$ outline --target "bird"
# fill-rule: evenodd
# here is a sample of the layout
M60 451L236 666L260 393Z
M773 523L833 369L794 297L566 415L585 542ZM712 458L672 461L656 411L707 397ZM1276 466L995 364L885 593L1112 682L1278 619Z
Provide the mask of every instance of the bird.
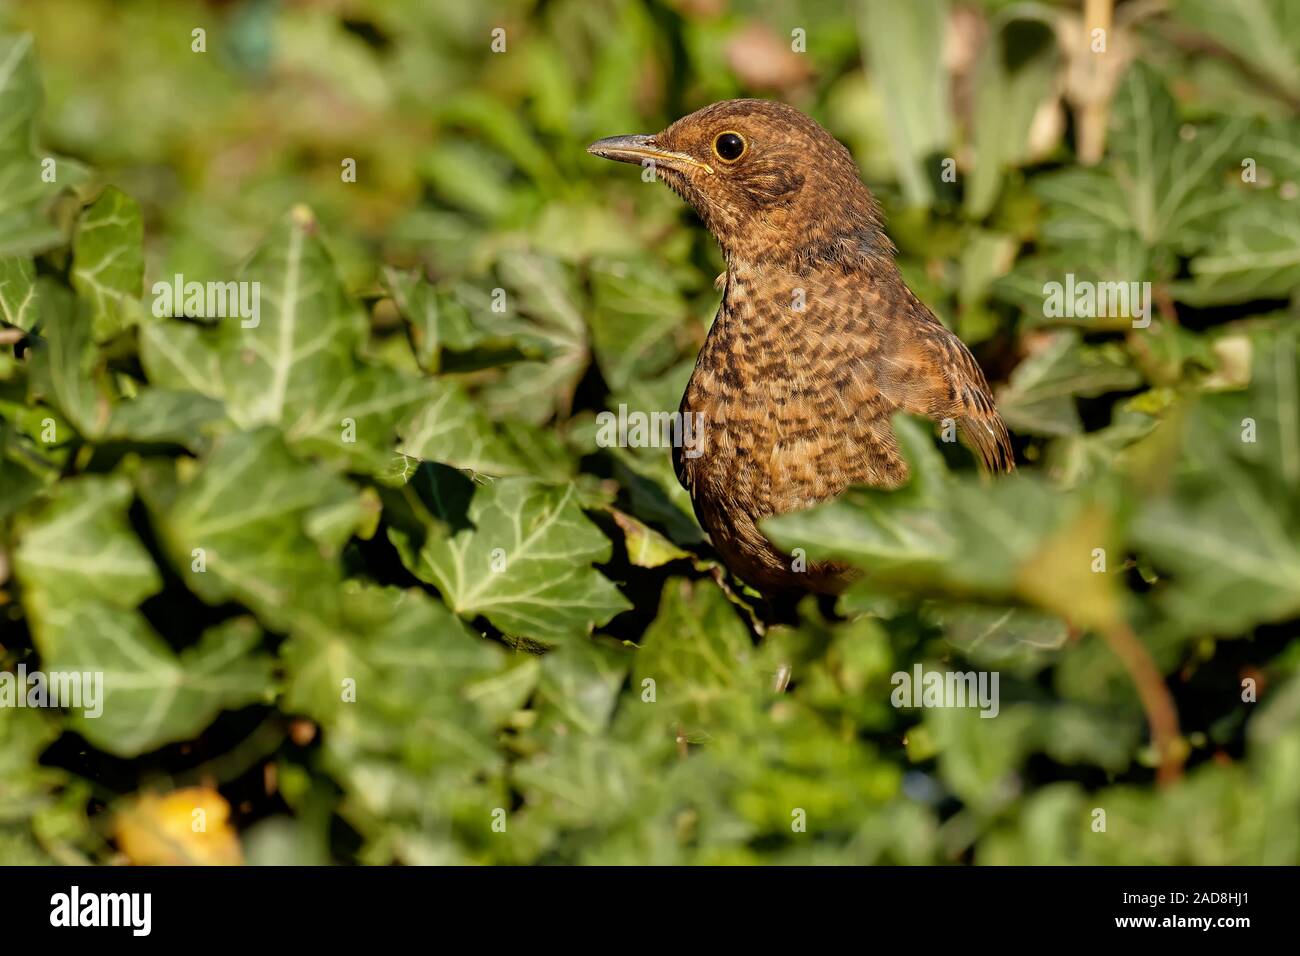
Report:
M689 379L678 413L703 424L703 447L689 455L673 447L673 467L716 551L732 573L764 594L839 593L855 578L853 570L835 561L807 562L776 547L759 528L764 518L813 507L858 484L893 490L910 478L890 419L897 411L924 416L953 427L991 474L1014 470L1012 443L984 375L970 351L907 286L895 262L896 248L887 236L881 207L864 183L849 150L813 119L791 106L772 100L740 99L712 103L656 133L605 137L586 148L595 157L644 165L692 207L719 244L726 264L719 307Z

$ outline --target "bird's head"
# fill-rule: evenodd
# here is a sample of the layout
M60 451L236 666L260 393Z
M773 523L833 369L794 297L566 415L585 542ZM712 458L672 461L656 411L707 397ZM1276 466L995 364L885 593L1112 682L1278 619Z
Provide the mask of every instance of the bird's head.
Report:
M653 166L656 175L693 206L719 242L729 261L782 265L791 268L892 257L893 247L884 235L879 207L860 179L852 155L821 126L795 108L772 101L743 99L718 102L686 116L657 134L615 136L592 143L587 152L610 160Z

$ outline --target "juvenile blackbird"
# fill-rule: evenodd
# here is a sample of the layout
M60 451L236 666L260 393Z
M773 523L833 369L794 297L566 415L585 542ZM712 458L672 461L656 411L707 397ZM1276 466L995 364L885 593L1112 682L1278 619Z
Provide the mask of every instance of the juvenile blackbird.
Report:
M909 477L889 419L898 410L951 421L988 470L1002 473L1014 468L1010 440L979 367L963 343L943 326L902 281L877 202L860 180L850 152L811 118L778 102L744 99L715 103L677 121L659 134L606 137L587 148L595 156L642 165L652 160L657 176L694 207L721 246L727 266L722 301L681 403L681 413L701 413L705 442L698 458L674 449L676 475L691 494L697 516L730 570L769 594L799 588L834 593L848 581L846 569L830 563L812 564L802 572L758 530L762 518L813 506L855 484L896 487Z

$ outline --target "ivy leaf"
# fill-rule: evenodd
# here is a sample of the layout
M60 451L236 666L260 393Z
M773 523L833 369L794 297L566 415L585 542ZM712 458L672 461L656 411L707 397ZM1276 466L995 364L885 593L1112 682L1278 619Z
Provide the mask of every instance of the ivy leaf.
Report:
M1141 511L1134 528L1137 541L1163 566L1175 575L1163 597L1175 617L1217 633L1232 634L1260 622L1286 619L1300 612L1300 552L1294 530L1280 527L1260 489L1247 474L1231 473L1235 486L1185 487L1176 500L1152 502Z
M903 416L894 420L900 446L912 467L912 477L907 485L895 491L855 487L838 500L807 510L782 515L763 522L763 527L785 551L802 545L814 559L838 556L877 573L924 568L951 558L959 544L943 515L944 500L952 481L946 467L934 448L925 426Z
M133 495L130 480L120 475L105 477L87 476L60 483L51 501L19 536L20 544L15 556L15 570L30 587L25 597L38 617L47 612L50 606L69 606L88 599L121 608L131 608L160 589L162 581L148 552L132 532L124 516Z
M635 661L633 685L641 694L652 680L656 705L667 707L671 714L695 732L706 731L735 699L759 688L756 655L748 629L722 591L710 582L674 578L666 581L657 616L647 629Z
M341 729L353 726L350 714L354 703L362 704L361 711L383 716L398 697L405 695L410 703L436 691L468 700L464 686L495 673L504 666L504 649L478 637L440 603L417 590L402 591L347 582L342 586L346 596L338 621L322 627L319 621L302 621L284 648L283 656L289 668L288 707ZM354 681L355 701L346 699L342 693L347 679Z
M480 399L494 417L508 417L535 424L544 423L558 412L568 411L573 392L588 363L587 326L580 309L576 281L569 268L556 259L520 250L502 258L498 269L513 298L508 300L514 307L510 323L514 330L512 337L524 351L541 351L543 360L518 362L509 366L499 380L480 391ZM519 317L526 317L531 321L521 322Z
M139 207L129 196L110 185L82 215L73 238L73 267L71 277L74 288L90 302L94 336L97 341L107 340L131 325L138 323L142 314L141 297L144 267L143 252L143 224Z
M192 390L224 402L231 419L242 429L268 424L280 426L289 445L301 453L321 456L351 470L380 475L389 471L398 423L430 393L427 383L384 366L364 365L357 356L367 331L363 315L346 297L310 210L296 206L255 253L240 277L260 288L258 321L224 318L212 329L173 319L146 325L142 337L141 360L152 383L161 387Z
M1245 395L1222 394L1203 397L1186 422L1172 421L1165 428L1182 428L1181 443L1196 450L1178 469L1168 493L1149 499L1137 513L1133 531L1135 539L1173 578L1162 585L1159 600L1183 626L1229 634L1300 613L1300 514L1284 495L1295 488L1300 475L1300 359L1294 333L1262 337L1256 344L1251 390Z
M1241 118L1190 129L1193 135L1184 139L1175 104L1159 74L1140 61L1129 68L1115 96L1107 159L1101 167L1071 169L1038 178L1034 188L1048 205L1042 234L1049 243L1077 247L1078 262L1088 262L1088 251L1120 240L1127 234L1134 234L1144 245L1188 251L1203 241L1203 227L1240 202L1241 192L1223 188L1217 176L1233 164L1249 121ZM1173 268L1173 260L1163 259L1156 263L1163 269ZM1136 280L1139 274L1129 273L1118 278Z
M111 388L108 382L104 358L95 347L92 336L92 325L85 302L79 302L70 295L42 295L45 315L41 338L33 340L31 391L54 405L83 437L92 441L102 438L112 414Z
M1037 714L1035 708L1023 704L1015 706L1003 702L996 719L983 719L979 710L971 708L932 708L924 711L923 726L932 737L939 754L939 774L949 788L976 811L993 812L1010 799L1014 774L1032 748Z
M384 284L408 326L413 350L420 367L430 373L438 372L441 365L442 349L464 352L479 344L487 335L474 324L467 308L458 298L439 289L415 274L386 268L383 275Z
M1214 231L1209 247L1190 261L1192 280L1171 284L1171 293L1181 301L1198 306L1228 304L1256 299L1289 298L1300 288L1300 200L1283 201L1274 197L1259 195L1238 203Z
M1079 314L1077 309L1066 308L1072 275L1075 294L1084 281L1098 284L1093 291L1099 296L1111 288L1101 283L1137 281L1136 277L1168 274L1173 269L1174 257L1166 251L1149 247L1134 233L1126 231L1085 237L1020 260L1008 273L993 280L992 289L996 296L1022 310L1024 326L1077 326L1090 331L1126 330L1132 327L1135 302L1129 290L1127 315L1124 307L1125 299L1116 297L1116 308L1091 310L1116 313L1104 315ZM1061 309L1049 308L1049 303L1058 296Z
M673 561L693 558L690 553L679 548L657 531L632 516L612 507L609 512L623 534L629 561L636 566L648 568L658 567Z
M491 475L524 474L532 469L497 431L492 421L470 397L460 384L450 379L436 379L429 384L430 398L402 428L401 453L417 459L440 462L459 468Z
M1281 186L1286 183L1300 183L1300 120L1273 119L1258 122L1249 132L1245 142L1247 155L1241 162L1243 173L1253 162L1256 167L1254 181L1257 189ZM1270 194L1280 198L1279 190Z
M1083 428L1074 399L1133 389L1143 384L1141 374L1130 365L1126 354L1116 346L1085 346L1077 334L1067 329L1052 334L1043 347L1017 366L1008 384L998 394L999 408L1009 427L1015 431L1049 435L1069 435L1081 433Z
M335 554L309 533L313 515L326 512L355 497L351 484L327 471L298 462L286 450L277 431L267 428L222 436L195 470L182 459L174 469L160 463L141 474L141 492L167 556L191 590L212 605L235 599L253 609L268 627L286 632L303 619L335 620L339 610L341 570Z
M483 615L504 633L550 643L583 636L631 606L610 581L590 566L610 560L611 543L582 512L575 485L552 486L526 478L502 478L476 487L467 506L448 480L431 478L412 484L431 513L450 527L431 529L421 548L410 537L394 528L390 533L406 564L418 577L437 586L452 609L465 618Z
M33 708L0 707L0 834L4 831L4 824L16 819L23 820L49 803L52 790L63 782L63 773L38 764L41 754L59 735L59 724L49 714ZM0 837L0 854L9 864L14 861Z
M1068 613L1085 625L1095 623L1090 614L1109 621L1116 612L1112 578L1091 572L1092 549L1110 547L1112 518L1121 508L1113 486L1100 484L1078 492L1063 492L1034 474L1014 474L989 485L972 476L952 477L944 470L921 426L899 415L895 426L914 475L900 490L856 488L834 501L765 521L763 525L784 549L803 547L812 559L832 558L849 561L865 573L850 594L908 591L918 594L944 593L964 601L974 597L1001 604L1025 600L1053 613Z
M939 625L944 627L946 639L960 650L967 659L996 669L1005 668L1024 674L1034 674L1048 664L1065 646L1069 633L1067 624L1060 617L1033 610L1010 607L936 603L930 610Z
M673 335L687 313L686 304L667 270L640 261L598 260L591 265L593 293L591 325L594 351L610 390L620 391L636 381L660 374L677 358Z
M246 619L233 621L207 632L197 646L176 655L134 607L161 587L161 579L148 554L126 523L125 510L132 496L130 481L121 476L81 478L61 484L53 499L22 532L15 562L43 669L102 676L102 698L91 702L92 688L83 683L83 708L72 710L71 724L94 745L121 756L134 756L170 741L192 739L222 708L239 706L264 696L270 687L270 661L250 653L262 633Z
M11 256L0 258L0 322L28 331L32 330L38 319L36 274L30 258Z
M57 244L62 234L46 218L45 211L50 199L63 187L45 181L42 175L42 165L34 150L37 119L41 108L42 98L31 34L0 35L0 184L0 258L40 252Z
M669 450L664 448L632 448L612 447L604 450L615 460L617 476L629 495L633 511L638 517L662 525L676 544L689 545L704 541L704 536L696 519L690 497L675 475ZM682 363L656 379L635 381L624 391L610 397L608 404L613 409L625 404L630 412L643 412L649 415L677 409L694 363Z
M417 590L406 591L345 582L340 621L328 627L306 621L292 634L281 652L288 674L285 709L308 715L323 727L322 766L346 793L342 814L367 843L361 857L371 863L464 863L472 861L455 839L457 821L488 821L482 808L502 805L504 760L495 747L495 722L476 691L506 673L507 655L501 646L477 637L440 603Z
M89 710L73 711L71 725L93 745L120 756L132 757L173 741L193 739L224 709L235 709L260 700L269 703L272 684L270 657L254 653L262 634L249 618L235 619L206 631L197 645L175 654L139 613L86 601L57 607L45 620L38 647L46 670L103 674L102 714L94 717Z
M1278 85L1296 95L1300 95L1300 24L1294 4L1286 0L1244 0L1240 3L1224 4L1209 0L1180 0L1171 12L1189 27L1221 44L1271 78Z
M556 716L587 734L596 735L604 732L613 713L630 665L630 653L627 648L593 641L569 641L542 659L539 692Z
M145 387L132 399L120 401L114 405L104 434L105 438L150 444L159 443L177 444L197 453L205 450L213 436L227 420L223 403L194 392Z
M1132 227L1149 244L1175 245L1181 248L1198 241L1200 228L1240 200L1240 195L1215 181L1224 166L1236 167L1235 155L1249 121L1240 119L1199 127L1184 128L1180 124L1175 104L1159 74L1140 62L1131 67L1116 96L1113 143L1110 152L1116 176L1124 188Z

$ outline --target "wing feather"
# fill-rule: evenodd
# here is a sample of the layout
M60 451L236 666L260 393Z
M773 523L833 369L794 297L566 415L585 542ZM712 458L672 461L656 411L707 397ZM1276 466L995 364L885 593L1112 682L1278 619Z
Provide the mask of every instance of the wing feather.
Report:
M995 474L1014 471L1014 455L1008 430L1000 416L982 370L963 342L943 325L908 290L899 321L892 323L876 353L876 387L903 410L941 421L952 418L962 439L971 447L986 470Z

